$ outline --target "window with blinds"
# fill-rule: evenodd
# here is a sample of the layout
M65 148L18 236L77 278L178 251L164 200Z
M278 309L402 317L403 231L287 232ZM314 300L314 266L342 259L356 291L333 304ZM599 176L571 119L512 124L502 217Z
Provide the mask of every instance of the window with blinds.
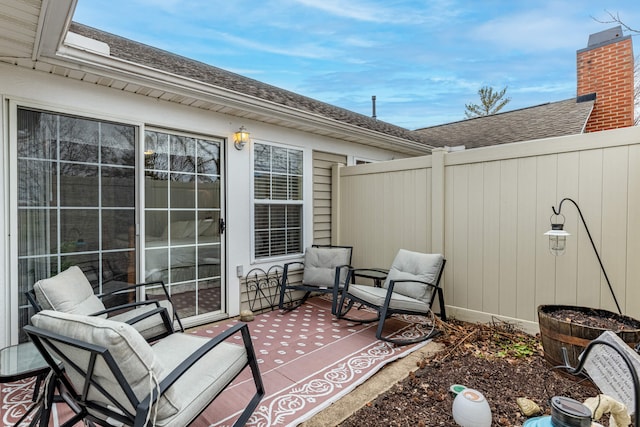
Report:
M263 258L302 253L303 173L303 151L301 150L261 143L255 143L254 148L254 250L255 258Z

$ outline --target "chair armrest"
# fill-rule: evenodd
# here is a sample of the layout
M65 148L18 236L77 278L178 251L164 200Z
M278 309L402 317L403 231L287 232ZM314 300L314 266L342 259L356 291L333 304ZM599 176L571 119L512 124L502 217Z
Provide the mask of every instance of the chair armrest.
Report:
M340 283L341 270L346 269L347 269L347 273L345 276L345 281L344 286L349 280L349 274L352 269L352 266L348 264L343 264L345 265L336 266L335 271L335 279L334 286L340 284L339 281Z
M304 262L300 261L295 261L293 262L285 263L283 266L284 271L288 271L290 266L293 265L299 265L303 267L304 267Z
M108 292L106 292L96 295L100 298L121 294L125 294L136 290L141 287L145 287L156 286L160 285L163 291L167 298L170 298L169 293L163 281L155 281L145 282L127 285Z
M167 300L172 305L172 313L170 313L175 321L177 321L178 325L180 331L184 332L184 327L173 302L165 283L161 280L154 281L150 281L133 284L104 293L97 295L100 298L110 297L133 292L136 292L138 288L145 287L152 287L161 288ZM151 303L155 303L159 307L158 299L155 298L142 301L128 303L112 307L108 310L113 311L125 308L131 308ZM103 312L97 314L103 314Z
M405 280L391 280L389 284L389 289L393 289L396 283L418 283L427 285L433 288L440 288L439 286L435 285L432 283L424 281L407 279Z
M157 307L151 310L142 312L142 313L125 321L128 325L134 325L139 322L143 320L154 316L159 314L161 317L166 328L169 333L173 333L172 321L166 308L164 307Z
M150 310L142 312L136 316L130 318L122 321L132 326L141 321L154 316L160 315L163 324L167 333L162 335L167 335L174 332L173 323L168 311L165 307L160 306L156 300L149 300L136 303L127 304L124 306L113 307L109 309L92 314L92 316L108 313L114 311L119 311L126 307L130 307L155 304L157 306ZM154 340L159 336L155 336Z
M112 307L90 314L92 316L98 316L104 314L110 314L110 313L133 308L141 306L150 305L155 305L156 307L160 307L158 300L146 300L144 301L133 302Z
M248 327L246 323L239 323L216 336L212 338L194 352L167 375L159 384L159 395L156 389L142 401L138 407L137 416L141 414L146 415L149 409L166 390L171 386L199 360L211 350L240 331L243 337L244 346L247 350L253 346L251 340Z
M299 265L303 267L304 267L304 262L299 261L295 261L293 262L285 263L283 267L282 279L281 286L286 286L288 279L289 267L293 265Z

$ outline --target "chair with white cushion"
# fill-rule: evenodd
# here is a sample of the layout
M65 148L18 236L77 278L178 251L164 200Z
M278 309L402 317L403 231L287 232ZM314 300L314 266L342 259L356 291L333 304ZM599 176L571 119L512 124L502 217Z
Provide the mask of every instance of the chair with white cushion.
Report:
M303 262L291 262L284 265L280 287L279 310L292 310L303 304L312 293L328 293L333 295L332 314L335 314L335 307L348 276L352 255L352 246L325 246L315 245L306 249ZM285 296L290 295L290 291L301 291L305 292L302 298L296 302L285 303ZM293 283L290 279L296 266L303 267L303 277L300 283Z
M435 328L432 307L437 295L441 319L446 321L446 316L443 291L439 285L446 261L441 254L425 254L401 249L397 254L388 272L384 284L380 287L354 283L357 277L371 277L372 270L378 273L385 271L377 269L350 269L350 283L346 283L337 311L337 317L361 323L379 321L376 335L378 339L401 345L405 345L423 341L433 337L439 333ZM430 317L432 325L430 332L414 338L405 339L399 338L392 338L383 335L385 321L394 314L402 314L426 316ZM345 316L355 304L362 304L373 309L377 312L377 317L362 320Z
M33 285L33 292L27 292L27 297L36 311L44 310L53 310L70 313L107 317L111 319L128 323L132 325L148 340L154 340L168 335L177 330L184 331L183 326L175 310L167 291L162 282L132 285L104 294L96 295L89 281L81 269L77 266L73 266L52 277L40 280ZM152 299L141 301L135 301L136 289L144 285L151 287L163 286L167 299ZM102 298L113 297L117 295L124 296L130 296L131 302L107 308L103 302Z
M264 396L264 389L247 324L240 323L215 337L210 338L184 333L173 333L151 345L131 325L99 317L44 310L31 317L31 324L23 327L52 370L54 379L49 382L43 417L48 420L50 406L53 400L53 388L64 390L63 397L76 414L61 426L74 426L82 420L104 426L187 426L248 366L251 370L257 392L251 397L247 396L248 403L235 425L244 425Z

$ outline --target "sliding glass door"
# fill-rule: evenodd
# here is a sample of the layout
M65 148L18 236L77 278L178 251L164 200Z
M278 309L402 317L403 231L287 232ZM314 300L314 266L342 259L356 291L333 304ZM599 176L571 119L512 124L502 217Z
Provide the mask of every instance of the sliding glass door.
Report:
M169 288L174 302L181 317L203 317L222 310L223 292L223 280L221 235L224 230L222 212L220 140L206 139L158 131L145 131L145 158L145 281L162 280Z
M38 280L52 276L74 265L81 267L97 294L140 281L164 281L182 318L193 318L187 324L210 320L209 314L222 312L224 297L222 260L224 256L221 235L224 229L221 187L221 149L223 140L215 140L158 131L146 131L143 136L144 156L136 156L138 127L134 126L17 107L16 173L17 191L17 265L18 323L21 331L32 312L24 294ZM150 285L139 298L160 298L158 286ZM138 257L140 245L144 245L144 252ZM139 264L145 268L138 272Z
M111 287L120 287L129 282L135 284L136 272L135 211L136 191L135 162L135 142L136 130L133 126L75 117L18 107L17 171L18 285L20 327L28 322L29 310L24 293L38 280L52 276L72 265L80 265L97 294Z

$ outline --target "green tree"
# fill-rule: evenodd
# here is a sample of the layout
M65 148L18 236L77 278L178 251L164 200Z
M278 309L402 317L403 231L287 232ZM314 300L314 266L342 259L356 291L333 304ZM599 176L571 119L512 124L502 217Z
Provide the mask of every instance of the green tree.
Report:
M465 114L467 118L472 118L481 116L485 116L497 113L499 111L512 99L508 97L504 98L507 88L506 86L501 91L496 91L491 87L485 86L479 89L478 94L480 98L480 105L476 104L465 104Z

